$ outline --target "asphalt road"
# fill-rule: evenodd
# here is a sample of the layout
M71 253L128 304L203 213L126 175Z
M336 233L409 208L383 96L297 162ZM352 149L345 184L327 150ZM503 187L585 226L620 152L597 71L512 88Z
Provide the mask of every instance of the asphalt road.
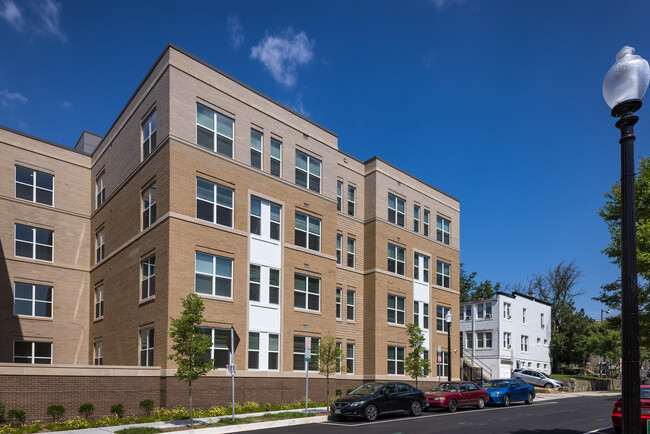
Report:
M266 430L268 432L323 434L344 433L376 433L395 434L418 433L450 433L454 434L467 433L531 434L544 433L566 433L570 434L585 433L613 433L610 416L614 404L617 398L612 396L590 396L555 399L551 398L535 401L532 405L512 404L509 408L488 406L481 410L466 408L453 413L438 409L426 412L420 417L393 415L381 417L374 423L353 420L347 421L330 421L322 423Z

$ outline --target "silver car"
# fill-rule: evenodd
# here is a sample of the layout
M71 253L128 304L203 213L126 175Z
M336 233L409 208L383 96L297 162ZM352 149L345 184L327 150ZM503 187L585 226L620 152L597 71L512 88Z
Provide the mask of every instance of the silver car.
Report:
M514 370L511 378L519 378L532 385L541 387L550 388L554 388L563 389L563 382L549 377L545 374L539 371L527 370Z

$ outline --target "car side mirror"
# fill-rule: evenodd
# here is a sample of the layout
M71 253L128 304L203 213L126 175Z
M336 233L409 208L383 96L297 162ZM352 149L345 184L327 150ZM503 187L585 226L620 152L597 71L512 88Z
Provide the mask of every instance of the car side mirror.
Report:
M383 395L386 397L387 397L391 394L390 393L388 389L384 389L383 391Z
M510 388L514 388L513 389L517 387L516 384L510 384Z

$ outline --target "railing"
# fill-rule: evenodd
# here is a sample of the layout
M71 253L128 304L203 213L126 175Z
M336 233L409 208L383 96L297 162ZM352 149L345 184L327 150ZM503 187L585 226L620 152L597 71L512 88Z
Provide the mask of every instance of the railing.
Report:
M469 381L473 381L475 377L478 378L489 379L493 378L492 370L486 364L482 362L478 359L470 357L471 358L464 358L462 363L469 368L469 375L467 374L467 370L463 368L463 374L468 377ZM474 374L477 369L480 370L480 376L476 377Z

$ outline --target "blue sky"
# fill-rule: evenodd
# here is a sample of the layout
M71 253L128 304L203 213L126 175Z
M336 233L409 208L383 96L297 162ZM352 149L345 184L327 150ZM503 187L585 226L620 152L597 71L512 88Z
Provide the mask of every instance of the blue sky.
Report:
M52 0L0 0L0 124L72 147L83 129L103 135L167 43L171 42L339 134L339 148L363 160L378 155L461 200L461 261L481 279L517 283L562 261L574 260L585 273L579 285L588 293L577 301L592 317L599 317L601 305L590 300L603 283L615 280L620 271L600 253L609 241L606 227L596 213L604 202L603 195L620 176L618 133L602 96L602 80L622 45L633 45L640 55L650 59L650 2L597 0L572 1L494 0L331 1L327 2L283 1L266 2L166 1L56 2ZM643 107L637 127L636 154L650 155L650 111Z

